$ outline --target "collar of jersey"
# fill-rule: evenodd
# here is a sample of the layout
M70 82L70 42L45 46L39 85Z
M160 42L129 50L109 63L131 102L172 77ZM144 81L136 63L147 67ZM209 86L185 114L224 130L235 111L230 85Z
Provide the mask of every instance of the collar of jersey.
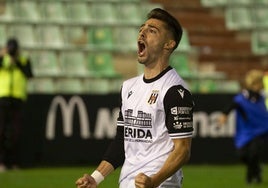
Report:
M170 67L169 65L168 67L155 77L150 79L145 79L147 78L143 77L143 81L146 83L151 83L157 80L162 77L165 73L172 69L171 65Z

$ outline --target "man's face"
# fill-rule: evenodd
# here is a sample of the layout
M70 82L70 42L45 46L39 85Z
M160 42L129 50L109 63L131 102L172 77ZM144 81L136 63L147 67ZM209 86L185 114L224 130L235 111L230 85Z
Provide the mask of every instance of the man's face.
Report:
M138 60L141 64L145 64L156 63L162 56L165 49L164 48L165 44L171 39L170 35L171 35L168 31L165 26L165 23L160 20L154 19L149 19L142 25L141 25L138 37Z
M8 54L11 56L15 56L17 54L18 50L18 48L16 44L10 43L12 44L8 44L7 47Z

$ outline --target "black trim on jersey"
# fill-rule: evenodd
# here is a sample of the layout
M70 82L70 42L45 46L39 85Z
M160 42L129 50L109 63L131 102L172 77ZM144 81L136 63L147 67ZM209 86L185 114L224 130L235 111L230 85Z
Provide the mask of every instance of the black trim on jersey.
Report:
M193 110L194 104L191 93L181 85L178 85L171 87L167 92L164 98L164 107L166 115L166 125L169 133L171 134L178 133L180 136L180 132L182 136L193 131Z
M147 78L143 77L143 81L146 83L151 83L159 79L160 78L166 73L173 68L170 66L168 66L168 67L155 77L150 79L145 79Z
M117 130L116 135L114 139L106 151L103 157L103 160L105 160L112 164L112 165L114 168L115 169L123 164L125 159L124 142L124 126L117 126ZM119 115L117 121L122 122L123 120L123 116L120 110ZM122 107L122 100L120 97L120 101ZM122 89L121 87L121 91L122 93Z
M125 159L124 144L124 127L122 126L118 126L117 128L117 132L114 140L113 140L108 148L105 153L103 157L103 160L105 160L112 164L112 165L114 168L115 169L123 164Z

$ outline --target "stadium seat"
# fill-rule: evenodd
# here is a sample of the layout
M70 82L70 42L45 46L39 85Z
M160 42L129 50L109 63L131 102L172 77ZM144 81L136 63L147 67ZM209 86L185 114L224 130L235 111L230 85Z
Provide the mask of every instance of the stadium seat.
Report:
M250 0L225 0L228 1L228 6L232 6L237 5L238 6L242 6L247 5L245 6L253 4L255 1L253 0L254 1ZM210 0L206 0L208 1ZM260 0L256 0L258 1Z
M259 1L254 1L254 4L257 5L268 5L268 1L266 0L257 0Z
M56 91L57 93L70 94L79 94L84 93L85 90L83 89L85 88L82 80L78 78L60 78L62 79L57 79L56 84Z
M266 6L256 6L258 7L254 8L254 11L252 11L255 27L260 29L262 28L267 29L268 27L268 19L267 21L268 15L268 7Z
M268 38L267 31L265 30L257 30L252 33L251 43L252 45L252 50L254 54L261 55L266 55L268 52Z
M118 22L118 20L116 14L116 7L113 3L109 3L108 2L104 3L93 3L91 6L92 16L93 20L97 23L108 24L114 24Z
M86 93L95 94L106 94L110 92L111 91L110 87L111 88L110 80L105 78L89 78L91 79L86 79L85 82L85 89Z
M17 5L17 8L15 13L16 15L16 19L23 21L29 21L38 22L40 19L40 15L39 13L40 11L36 1L16 1Z
M58 1L52 1L54 2L48 1L47 2L41 1L40 4L42 16L42 20L44 21L48 21L58 23L62 23L66 21L66 17L65 8L62 2Z
M55 48L60 48L64 47L64 44L62 36L62 31L61 31L59 26L55 25L39 25L38 28L38 33L41 38L41 43L44 47Z
M212 93L217 91L217 85L216 81L215 81L211 79L206 79L208 80L202 80L201 83L199 81L198 92L201 93Z
M187 54L183 53L175 53L177 54L173 54L170 59L170 64L173 68L177 69L176 70L182 77L187 78L191 76L191 73L189 64L189 60Z
M83 52L75 51L65 51L67 52L62 52L60 56L60 63L63 69L64 75L67 76L71 77L73 76L80 77L84 77L88 75L88 72L85 64L86 60L84 56Z
M201 4L205 7L215 7L226 6L228 4L228 0L201 0Z
M146 2L148 3L143 3L141 7L140 5L140 14L142 19L145 20L147 16L147 15L152 9L157 8L164 8L162 4L160 3L152 3Z
M68 21L69 19L69 23L73 23L71 22L78 23L86 23L88 24L91 20L92 22L92 10L88 4L87 2L73 2L69 1L66 6L67 16Z
M87 65L90 75L92 75L94 77L101 77L112 78L116 78L120 77L120 73L119 75L115 70L113 63L113 58L111 54L103 52L104 53L92 53L88 55L88 67Z
M10 25L7 33L8 37L12 37L16 36L16 37L19 41L22 47L33 48L35 48L38 43L36 37L37 36L35 30L34 30L32 25L24 24L18 24L20 25L13 23L15 24Z
M118 17L120 22L121 23L127 25L133 24L134 25L138 25L138 26L142 24L143 23L143 19L141 14L140 13L140 6L138 4L134 3L122 3L117 6Z
M236 80L224 80L219 83L220 87L217 87L217 91L221 93L238 93L240 90L241 89L240 86L239 82Z
M187 83L189 88L192 93L199 93L199 84L197 80L188 80Z
M51 94L55 92L56 90L54 82L55 81L51 78L34 78L29 80L29 85L28 83L27 89L29 93L38 93Z
M115 44L117 49L123 52L133 51L137 51L137 40L139 28L133 27L122 27L118 28L114 28L113 32L114 34Z
M5 46L7 37L6 28L7 27L3 24L1 24L0 27L0 46L1 48Z
M179 45L177 49L175 50L177 51L187 53L191 51L191 46L189 41L189 37L188 33L186 29L183 29L183 34Z
M88 42L89 46L95 48L103 50L113 50L114 45L112 29L109 27L93 27L88 30Z
M250 29L254 28L254 24L252 19L252 15L251 13L252 9L249 7L231 7L226 9L225 14L227 28L231 29L232 30L237 30Z
M4 9L3 14L0 14L0 20L3 21L12 21L10 20L14 19L14 15L13 12L16 10L13 11L15 4L14 2L6 2L5 6L6 5Z
M120 1L118 2L125 3L132 2L130 3L135 2L140 2L143 0L119 0ZM113 2L118 1L118 0L98 0L101 1L105 2L109 1Z
M63 30L63 33L65 41L67 45L67 46L80 45L87 45L87 34L85 30L81 27L75 26L65 26Z
M56 54L52 51L38 51L33 53L32 52L31 58L33 67L34 75L37 76L60 76L61 74L61 72L59 66L58 58Z

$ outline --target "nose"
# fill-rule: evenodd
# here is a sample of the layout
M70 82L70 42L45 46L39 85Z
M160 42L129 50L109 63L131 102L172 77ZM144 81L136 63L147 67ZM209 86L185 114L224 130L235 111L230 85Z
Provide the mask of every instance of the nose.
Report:
M145 37L143 32L142 31L139 33L139 37L137 38L144 39L144 37Z
M146 34L146 29L142 29L139 34L139 37L143 39L144 39L146 35L145 32Z

